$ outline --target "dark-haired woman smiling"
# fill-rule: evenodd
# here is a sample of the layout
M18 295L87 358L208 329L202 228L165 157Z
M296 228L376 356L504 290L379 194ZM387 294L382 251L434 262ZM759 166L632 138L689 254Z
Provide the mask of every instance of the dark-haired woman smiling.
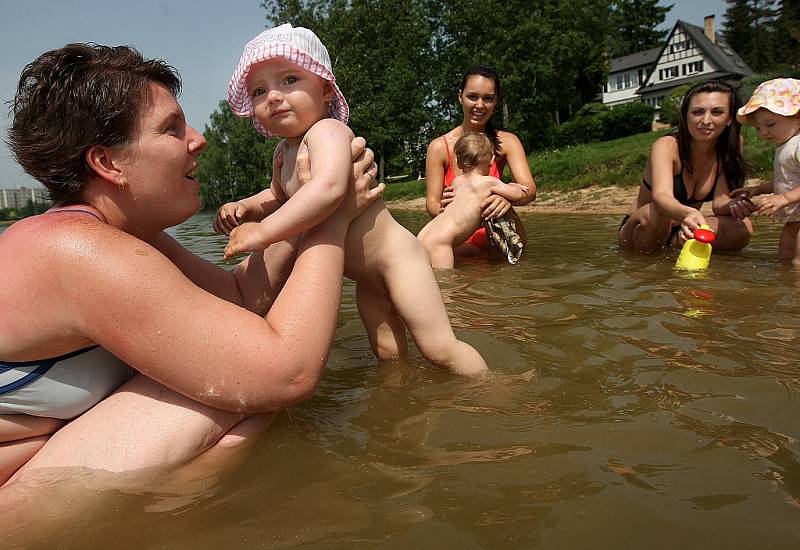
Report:
M703 224L708 224L718 235L712 246L720 250L739 250L748 244L752 233L752 224L747 218L754 210L754 205L743 196L732 198L729 192L743 186L745 170L741 149L740 127L734 116L738 107L735 91L725 82L712 80L695 85L687 92L681 104L678 133L660 138L653 144L633 212L625 217L619 231L619 244L623 248L646 253L681 244L693 236L693 232ZM713 215L706 218L699 209L704 202L711 202Z
M437 216L452 199L452 181L460 172L454 159L453 148L457 140L467 132L484 133L493 144L495 155L488 175L500 178L505 167L509 167L514 182L531 189L525 199L514 204L521 205L530 203L536 197L536 187L522 143L516 135L496 128L491 120L500 99L500 78L494 70L485 66L477 66L468 70L463 77L458 96L463 112L463 119L460 125L429 143L426 161L426 209L431 218ZM492 195L483 202L482 218L493 218L506 214L512 206L507 200L497 195ZM486 237L481 227L467 241L457 249L458 255L474 255L486 248ZM526 237L521 222L516 225L524 241Z

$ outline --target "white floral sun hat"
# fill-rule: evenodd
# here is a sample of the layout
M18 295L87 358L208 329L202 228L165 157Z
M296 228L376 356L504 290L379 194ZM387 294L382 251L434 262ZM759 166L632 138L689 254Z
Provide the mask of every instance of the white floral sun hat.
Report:
M335 80L328 51L319 39L311 30L301 27L294 28L288 23L264 31L248 42L245 46L241 57L228 85L228 103L233 113L242 117L252 117L254 126L265 137L277 137L259 123L253 115L253 105L246 88L246 80L252 65L274 58L280 57L332 83L334 94L329 105L329 116L346 124L349 118L349 107Z
M737 120L741 123L747 123L747 116L762 107L778 115L790 117L800 112L800 80L789 78L779 78L763 82L756 88L748 102L737 111Z

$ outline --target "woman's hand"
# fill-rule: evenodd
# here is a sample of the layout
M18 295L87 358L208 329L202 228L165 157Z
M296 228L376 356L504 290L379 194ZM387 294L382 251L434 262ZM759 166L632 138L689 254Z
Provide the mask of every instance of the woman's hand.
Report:
M455 190L451 187L445 187L442 193L441 205L438 213L442 213L447 205L448 205L454 200L455 196Z
M706 220L700 211L696 209L692 209L684 218L681 223L681 230L679 234L679 241L682 245L686 240L694 238L694 231L700 228L701 225L706 224Z
M744 219L750 216L756 209L756 205L750 200L754 196L760 194L758 187L746 187L733 190L730 193L731 200L728 204L731 216L738 219Z
M366 141L361 137L355 137L351 143L351 150L353 165L348 192L339 208L336 212L349 222L360 214L365 208L376 200L382 195L386 185L382 183L376 185L377 171L377 166L374 160L374 154L366 145ZM298 151L297 164L297 174L306 173L310 174L310 163L308 159L307 149L302 148Z
M481 203L482 213L482 217L485 219L491 219L503 216L511 209L511 205L509 201L498 195L492 194Z

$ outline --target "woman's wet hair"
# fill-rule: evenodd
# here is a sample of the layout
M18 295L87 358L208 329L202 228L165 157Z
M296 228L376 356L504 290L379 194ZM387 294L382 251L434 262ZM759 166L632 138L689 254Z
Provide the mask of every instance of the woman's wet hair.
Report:
M91 43L76 43L46 52L25 67L21 74L16 94L12 104L13 123L9 131L7 143L16 159L26 172L46 186L54 202L65 203L78 200L91 170L85 161L86 151L93 146L124 147L130 143L137 120L150 98L148 82L161 83L176 97L180 91L181 83L177 70L161 60L144 58L140 52L129 46L110 47Z
M499 75L492 67L484 65L476 65L471 67L464 73L459 90L459 95L461 95L470 77L479 76L492 80L494 84L495 92L495 105L499 105L499 101L501 93L501 85ZM492 122L493 116L487 123L485 129L485 134L490 139L496 155L499 151L500 147L500 142L497 130Z
M490 163L494 153L494 149L490 141L486 135L473 132L468 132L461 136L456 142L454 146L454 152L456 156L458 166L464 171L474 170L483 163Z
M740 106L740 102L735 89L726 82L719 80L710 80L696 84L689 89L682 100L679 113L679 126L677 132L680 159L683 167L691 174L694 168L690 152L692 140L688 126L688 115L692 98L699 94L716 92L728 94L728 107L731 121L718 138L716 145L717 163L724 173L730 189L741 188L744 184L746 172L746 164L741 149L740 125L736 119L736 113Z

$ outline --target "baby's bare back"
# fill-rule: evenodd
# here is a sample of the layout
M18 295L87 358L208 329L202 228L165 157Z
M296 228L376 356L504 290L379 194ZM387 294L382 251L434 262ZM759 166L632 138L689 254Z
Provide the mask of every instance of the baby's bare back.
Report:
M454 228L457 234L466 238L482 223L481 208L483 201L491 195L491 190L496 181L496 178L474 174L464 174L455 178L453 182L453 189L455 193L454 199L436 219L442 218L442 222L447 222Z

